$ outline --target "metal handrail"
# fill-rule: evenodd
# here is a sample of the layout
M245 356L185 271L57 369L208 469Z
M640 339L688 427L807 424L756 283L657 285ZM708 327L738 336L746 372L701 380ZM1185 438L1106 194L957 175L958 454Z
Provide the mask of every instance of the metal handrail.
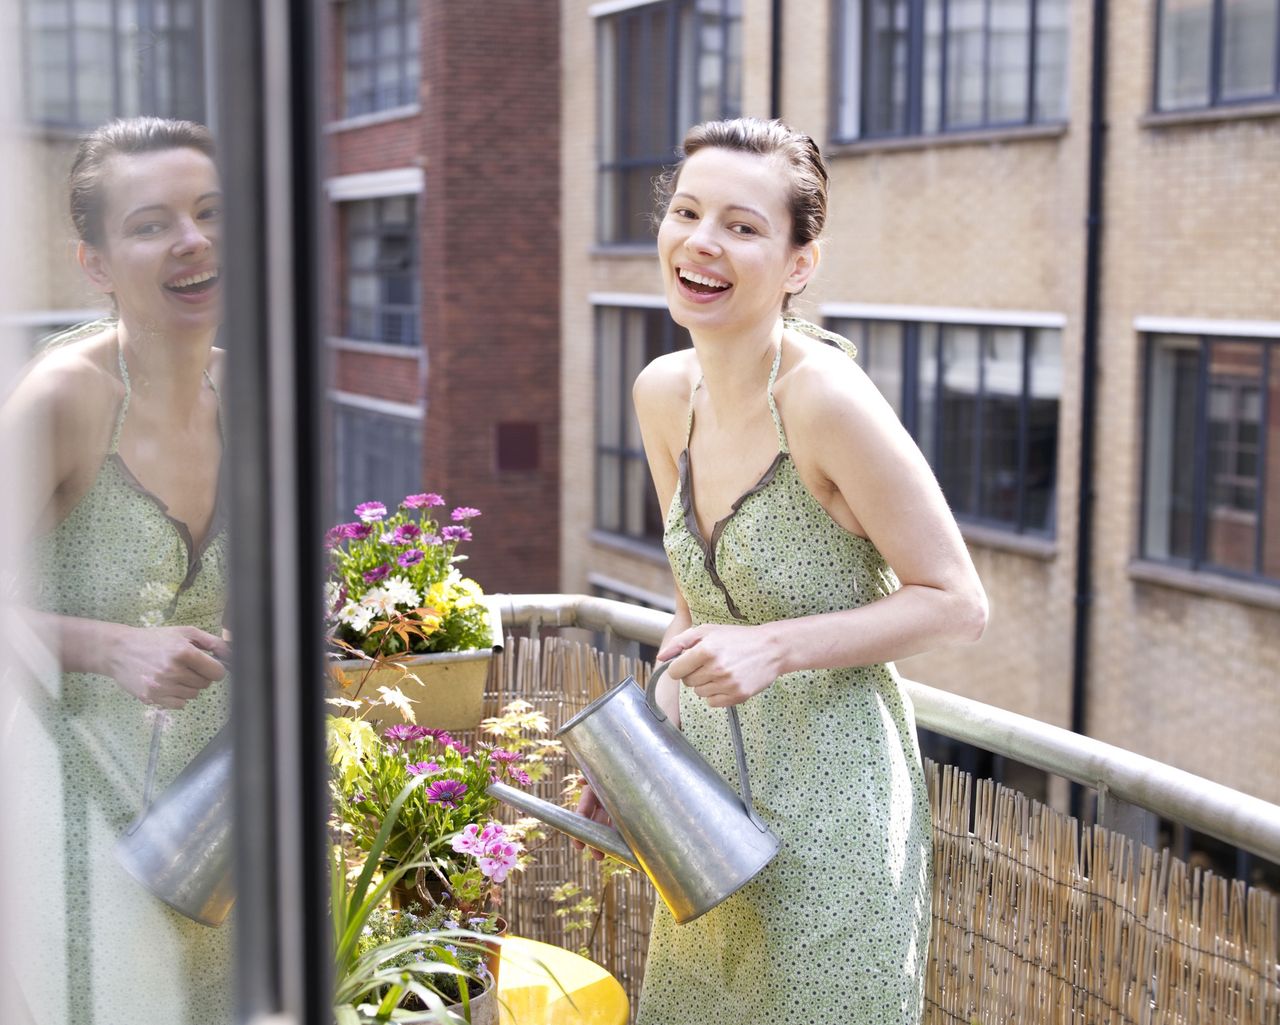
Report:
M1088 786L1280 864L1280 806L1147 757L1047 723L904 678L904 687L914 705L918 726ZM671 619L671 614L609 599L582 595L527 594L492 596L508 627L572 627L612 632L614 636L658 646Z

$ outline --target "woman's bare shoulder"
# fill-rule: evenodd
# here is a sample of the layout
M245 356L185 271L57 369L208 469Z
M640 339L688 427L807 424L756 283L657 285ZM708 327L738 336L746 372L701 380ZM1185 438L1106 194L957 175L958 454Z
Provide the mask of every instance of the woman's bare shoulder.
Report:
M115 369L115 338L113 330L106 331L37 355L26 367L6 405L17 415L33 414L57 430L59 436L81 437L84 430L103 423L110 424L112 414L123 398L123 385Z
M633 387L633 396L639 410L642 406L647 410L664 413L673 408L684 408L698 376L698 366L695 352L690 348L661 355L652 361L638 374Z

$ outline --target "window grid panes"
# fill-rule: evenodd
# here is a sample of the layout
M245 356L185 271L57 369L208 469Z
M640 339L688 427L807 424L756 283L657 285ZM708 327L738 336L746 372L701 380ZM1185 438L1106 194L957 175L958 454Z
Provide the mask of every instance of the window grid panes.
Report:
M1065 119L1068 0L836 0L837 78L834 138L843 141L1059 122Z
M1142 553L1145 558L1257 580L1280 582L1280 444L1280 342L1272 340L1155 335L1147 339L1147 353Z
M1157 62L1154 103L1156 111L1175 111L1271 100L1280 99L1280 0L1160 0L1157 21Z
M28 118L35 123L78 131L117 117L148 115L204 120L203 6L200 0L23 0Z
M404 497L422 491L422 420L371 410L336 399L331 402L335 509L331 510L334 523L352 519L355 506L364 501L380 501L393 510Z
M342 205L343 231L346 261L342 319L344 335L351 339L415 346L419 341L419 296L416 217L416 201L411 195L379 199L352 201Z
M1057 329L871 320L836 319L830 327L856 341L860 365L885 396L930 463L957 518L1022 533L1053 537L1056 530L1056 488L1061 370L1061 334Z
M343 6L344 73L343 78L345 116L352 117L417 103L420 73L418 5L416 0L346 0Z
M672 160L685 130L706 119L738 116L741 111L741 0L664 0L599 19L600 96L602 153L600 167L600 238L607 243L652 242L653 181Z
M664 511L660 509L650 478L630 391L638 374L653 358L691 345L687 331L675 324L665 308L645 308L602 306L596 310L597 359L596 418L596 490L595 521L597 529L658 545L662 542Z

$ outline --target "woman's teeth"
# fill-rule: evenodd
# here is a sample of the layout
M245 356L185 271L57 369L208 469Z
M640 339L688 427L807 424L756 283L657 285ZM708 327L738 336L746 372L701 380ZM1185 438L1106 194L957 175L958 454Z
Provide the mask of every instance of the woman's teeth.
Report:
M714 290L722 290L730 287L728 282L721 281L717 279L711 278L686 270L681 270L678 275L685 283L695 285Z
M166 287L179 291L191 289L217 279L218 275L218 270L208 270L173 280Z

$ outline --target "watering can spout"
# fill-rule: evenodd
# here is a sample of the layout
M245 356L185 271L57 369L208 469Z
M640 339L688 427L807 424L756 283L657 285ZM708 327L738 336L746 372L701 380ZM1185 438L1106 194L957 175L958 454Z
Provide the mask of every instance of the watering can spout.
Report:
M488 794L535 818L565 834L622 862L639 871L644 871L631 849L618 831L586 818L572 811L502 783L493 783L487 789Z

